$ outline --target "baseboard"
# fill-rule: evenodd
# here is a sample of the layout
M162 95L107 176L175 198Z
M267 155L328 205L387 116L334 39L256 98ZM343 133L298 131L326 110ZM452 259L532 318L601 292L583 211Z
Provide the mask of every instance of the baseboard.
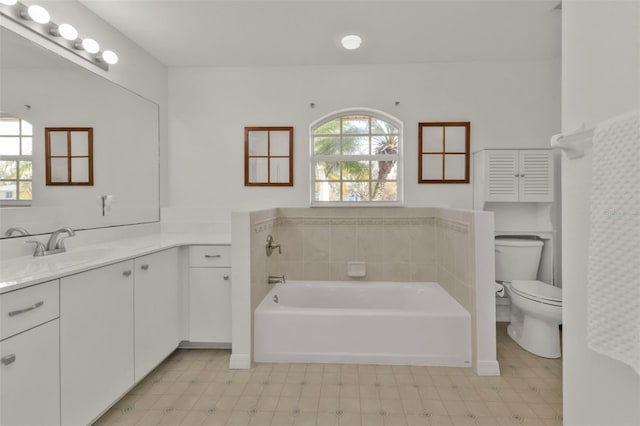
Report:
M230 357L229 369L249 369L251 366L251 358L249 354L232 354Z
M181 341L178 348L185 349L231 349L231 343L225 342L201 342Z
M485 360L487 361L478 360L476 364L476 373L479 376L500 376L500 371L499 364L497 360Z

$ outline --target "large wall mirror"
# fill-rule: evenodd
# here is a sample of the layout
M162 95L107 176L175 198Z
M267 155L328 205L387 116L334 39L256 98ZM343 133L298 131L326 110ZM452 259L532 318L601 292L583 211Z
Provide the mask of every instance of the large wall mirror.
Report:
M31 200L19 202L0 200L0 238L4 238L8 227L24 227L32 234L47 233L65 225L77 230L159 221L159 112L156 104L28 40L5 28L0 27L0 114L15 117L31 125L29 139L32 158L31 181ZM45 128L92 128L93 185L47 185ZM7 159L8 150L3 154L0 146L0 162ZM104 199L110 200L110 208L104 209Z

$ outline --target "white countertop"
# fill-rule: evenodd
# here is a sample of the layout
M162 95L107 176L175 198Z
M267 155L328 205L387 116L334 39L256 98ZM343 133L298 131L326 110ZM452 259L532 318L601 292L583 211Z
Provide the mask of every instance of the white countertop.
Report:
M207 234L159 233L128 239L121 239L99 244L67 249L68 252L39 257L29 256L19 257L0 262L0 294L15 290L35 284L130 259L159 251L181 246L198 245L231 245L231 238L230 234Z

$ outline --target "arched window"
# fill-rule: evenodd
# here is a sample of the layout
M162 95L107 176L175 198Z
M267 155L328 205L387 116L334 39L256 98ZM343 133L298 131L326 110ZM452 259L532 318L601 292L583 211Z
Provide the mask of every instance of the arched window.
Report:
M30 123L12 116L0 113L0 205L29 205L32 199L32 127Z
M312 123L310 130L311 150L311 205L400 205L402 201L401 159L402 123L396 119L382 112L364 109L342 110Z

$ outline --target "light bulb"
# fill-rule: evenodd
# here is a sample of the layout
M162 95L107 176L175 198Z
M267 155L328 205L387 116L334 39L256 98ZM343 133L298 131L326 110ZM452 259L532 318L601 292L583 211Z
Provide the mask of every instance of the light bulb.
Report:
M15 5L17 2L17 0L0 0L0 3L5 5L10 6Z
M341 40L341 43L344 48L348 50L354 50L359 48L362 42L362 38L360 36L356 35L346 35L348 36L344 36Z
M67 40L72 41L77 39L78 38L78 34L77 30L71 25L65 23L58 26L57 30L60 36Z
M101 55L102 59L107 63L111 65L113 65L117 63L119 58L118 57L116 53L110 50L105 50Z
M81 44L83 49L89 53L95 54L96 53L100 50L99 44L94 40L90 38L86 38L84 39L83 39Z
M34 21L41 24L47 24L50 20L50 15L47 10L43 7L38 5L33 5L28 7L27 12L28 16Z

